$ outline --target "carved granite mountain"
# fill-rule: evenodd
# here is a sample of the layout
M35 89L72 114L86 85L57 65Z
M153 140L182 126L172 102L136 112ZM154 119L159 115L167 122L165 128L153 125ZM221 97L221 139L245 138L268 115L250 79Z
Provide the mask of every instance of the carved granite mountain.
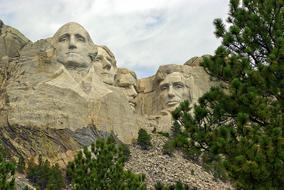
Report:
M14 155L29 158L40 154L56 162L66 163L68 159L72 159L73 152L91 143L99 136L103 136L112 133L122 142L130 144L137 138L138 130L143 127L148 130L170 131L171 121L170 112L174 110L181 101L188 100L193 104L197 103L197 99L213 85L216 85L199 65L203 58L191 59L183 65L174 64L161 66L154 76L142 79L137 79L136 74L128 69L117 67L115 57L111 50L105 46L95 44L88 32L79 24L71 22L64 25L50 38L40 40L33 43L15 29L1 24L0 49L1 60L0 65L1 76L0 116L0 132L1 140L11 151Z
M96 138L113 134L122 142L129 144L136 140L139 128L145 128L148 132L155 131L170 132L172 120L170 114L182 101L187 100L193 105L197 102L198 98L218 82L212 80L200 65L203 59L202 57L195 57L182 64L161 65L155 75L142 79L137 79L136 73L128 69L118 67L114 55L108 47L95 44L88 32L79 24L71 22L64 25L50 38L39 40L33 43L17 30L0 22L0 139L4 145L14 157L29 159L40 155L63 167L72 160L76 152L84 146L90 145ZM187 162L181 158L178 162L172 163L173 159L168 160L155 149L146 154L140 150L136 150L135 145L131 145L131 151L134 155L127 166L135 171L144 173L149 177L148 181L152 186L154 181L166 179L168 183L179 177L175 175L176 170L164 171L166 167ZM197 183L201 189L215 188L222 189L227 186L221 182L215 183L212 175L200 170L200 177L183 181L187 183ZM184 176L191 176L189 168L195 165L191 163L186 163L188 167L179 167L178 172ZM153 166L164 169L157 175L150 170ZM202 181L204 176L210 181Z

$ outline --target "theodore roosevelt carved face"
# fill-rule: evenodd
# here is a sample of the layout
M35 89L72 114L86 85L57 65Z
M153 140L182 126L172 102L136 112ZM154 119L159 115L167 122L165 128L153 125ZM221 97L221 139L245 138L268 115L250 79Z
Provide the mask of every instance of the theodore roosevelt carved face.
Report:
M96 58L94 64L93 63L96 72L102 79L104 83L111 85L115 84L114 83L114 78L117 71L116 61L114 56L112 52L105 46L98 46L97 49L98 50Z
M57 31L53 37L53 44L56 50L57 61L58 61L67 67L86 67L90 65L91 61L90 53L91 54L95 54L98 52L97 51L94 44L91 39L89 34L88 33L81 25L77 23L72 22L64 25Z

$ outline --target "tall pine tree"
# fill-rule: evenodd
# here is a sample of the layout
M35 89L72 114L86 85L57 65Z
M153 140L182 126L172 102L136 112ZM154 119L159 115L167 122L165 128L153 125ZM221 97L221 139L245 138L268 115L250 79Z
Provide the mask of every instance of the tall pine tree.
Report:
M129 171L125 171L123 167L125 162L127 159L124 154L125 153L123 145L116 143L113 137L109 137L106 139L99 139L89 148L86 147L84 150L79 152L74 161L69 163L67 169L67 176L72 184L72 189L92 189L96 190L111 189L121 189L130 190L134 189L141 190L146 190L146 186L144 182L145 178L144 176L139 174L135 174Z
M194 107L194 116L188 115L188 104L181 104L179 108L173 112L175 127L186 128L179 134L187 137L180 147L186 152L194 152L203 157L203 161L215 166L232 180L238 189L282 189L284 182L284 78L284 0L230 0L230 9L226 26L220 18L214 21L216 29L215 33L217 37L222 39L222 44L211 58L205 58L203 65L208 73L224 82L226 88L213 88L199 99L199 105Z

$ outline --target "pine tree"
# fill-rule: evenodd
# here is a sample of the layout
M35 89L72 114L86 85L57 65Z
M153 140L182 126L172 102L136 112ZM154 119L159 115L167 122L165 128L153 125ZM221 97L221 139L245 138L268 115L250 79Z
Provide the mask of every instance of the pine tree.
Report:
M213 76L223 81L225 88L215 87L199 99L199 105L194 107L194 118L187 113L188 106L182 105L173 114L174 119L180 126L185 128L183 135L187 136L189 142L183 142L185 151L191 149L197 150L198 154L203 156L203 161L207 163L234 181L237 189L282 189L284 182L284 110L284 15L283 0L230 0L230 10L226 26L221 19L215 19L216 36L222 39L222 44L211 58L205 58L203 65L207 72Z
M53 165L51 166L48 160L43 160L41 154L38 159L38 164L36 164L32 161L31 160L28 164L27 173L27 178L38 188L42 190L44 189L53 190L61 189L65 186L64 181L64 179L60 170L58 164Z
M0 189L3 190L11 190L15 189L14 175L15 171L15 165L11 162L9 161L5 150L2 145L1 143L0 146Z
M151 144L151 137L147 132L145 129L139 129L138 134L137 144L143 149L145 150L149 150L152 145Z
M73 189L128 189L136 189L141 190L146 189L144 182L145 178L144 175L135 174L129 171L125 171L123 168L126 160L124 155L125 149L121 144L116 143L113 137L109 137L106 139L98 139L90 148L86 148L78 153L74 161L69 163L67 169L67 178L71 181Z

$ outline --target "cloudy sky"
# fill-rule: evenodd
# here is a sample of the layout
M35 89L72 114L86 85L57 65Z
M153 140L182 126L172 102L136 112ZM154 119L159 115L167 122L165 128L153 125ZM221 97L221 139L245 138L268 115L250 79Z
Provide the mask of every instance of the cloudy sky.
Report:
M194 56L200 56L204 54L212 54L220 43L213 34L214 30L213 22L214 18L226 18L228 11L228 0L24 0L0 0L0 18L6 24L14 27L21 31L25 36L34 41L52 36L60 26L68 22L73 21L77 22L84 26L91 35L94 42L97 44L107 45L114 53L119 67L125 67L136 72L139 78L149 76L154 74L159 66L163 64L182 64L190 58Z

